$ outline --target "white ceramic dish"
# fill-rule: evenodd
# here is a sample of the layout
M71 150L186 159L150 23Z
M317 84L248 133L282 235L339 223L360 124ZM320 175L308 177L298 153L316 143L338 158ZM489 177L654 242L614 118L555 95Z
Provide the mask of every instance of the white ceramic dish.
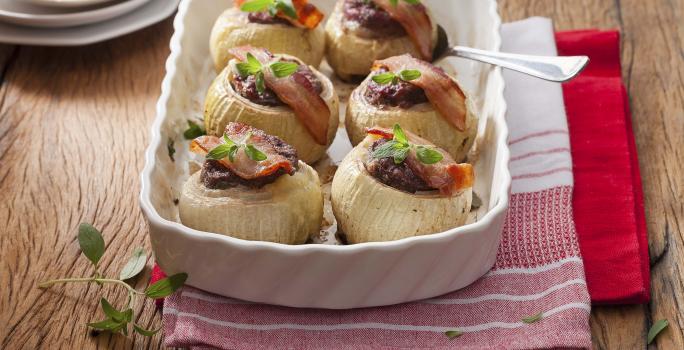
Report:
M105 21L132 11L150 1L151 0L132 0L118 1L106 6L91 8L86 10L78 11L74 9L52 8L30 4L22 1L10 0L0 0L0 21L21 25L34 27L53 28L58 28L78 26Z
M64 28L34 28L0 22L0 42L14 44L56 46L67 46L86 45L106 40L130 33L158 22L169 16L176 10L179 0L150 0L148 3L133 11L116 18L99 23L84 26Z
M32 4L49 7L71 8L75 8L95 5L110 2L117 0L20 0Z
M179 223L177 208L174 203L183 182L189 176L187 144L181 137L188 117L201 117L204 94L214 75L208 50L208 38L214 19L232 2L224 0L183 0L174 23L176 31L171 41L171 54L166 64L167 72L152 129L152 140L146 154L146 165L142 174L141 207L149 222L150 238L157 262L168 273L188 272L188 284L217 294L245 300L288 306L342 309L394 304L432 297L467 286L488 271L494 263L509 199L510 179L508 168L507 128L504 117L503 79L499 69L474 62L454 58L447 61L459 73L459 80L476 96L480 119L480 146L475 166L477 179L475 189L484 202L474 223L444 232L389 242L338 246L318 244L291 246L265 242L245 241L226 236L193 230ZM499 19L495 0L426 0L454 43L494 50L500 48ZM338 161L351 149L344 130L340 129L329 154L333 161ZM176 147L175 162L171 161L167 148L168 141L173 141ZM334 1L313 1L329 14Z

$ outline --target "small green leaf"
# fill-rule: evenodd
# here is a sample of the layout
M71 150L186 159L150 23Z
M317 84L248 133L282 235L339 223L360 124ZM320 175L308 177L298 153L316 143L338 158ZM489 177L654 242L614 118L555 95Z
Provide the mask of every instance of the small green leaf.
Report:
M260 72L256 73L256 87L258 92L263 94L266 88L265 83L264 76L263 72L259 71Z
M188 125L188 129L185 130L183 134L185 139L187 140L191 140L204 135L206 134L206 132L203 127L193 121L189 120L187 121Z
M451 331L446 331L445 334L450 340L453 339L460 337L462 334L463 336L463 332L456 330L449 330Z
M420 0L404 0L405 2L409 4L414 5L420 4Z
M647 344L651 344L660 333L669 326L669 321L665 319L662 319L655 322L650 329L648 333L647 340Z
M298 16L296 11L293 5L291 0L276 0L275 6L276 8L287 16L293 19L298 19Z
M109 319L101 321L98 322L88 323L87 326L95 329L102 330L117 331L121 329L122 324L126 325L125 324L124 322L119 322L112 319Z
M234 159L236 154L240 147L241 146L235 145L233 145L230 149L229 153L228 154L229 160L232 162L234 162Z
M139 247L133 253L129 260L123 268L120 273L119 280L125 280L134 277L140 273L144 269L146 262L147 256L143 248Z
M433 149L423 146L416 146L416 152L417 158L423 163L428 165L437 163L443 159L443 155L439 152Z
M409 147L406 147L398 149L395 150L394 159L395 164L400 164L405 160L409 153L410 149Z
M151 285L144 291L146 295L151 298L162 298L167 296L173 293L178 289L183 286L188 276L186 273L180 273L175 275L162 279Z
M390 72L387 72L379 74L373 76L372 79L375 82L381 85L384 85L392 83L395 80L396 76L394 73Z
M262 66L260 62L258 60L253 54L248 52L246 55L247 61L254 70L256 73L257 69L256 70L257 66L259 69L257 70L261 70Z
M543 317L543 312L540 312L536 314L531 316L526 317L522 319L522 322L529 324L534 323L542 319Z
M124 314L124 320L131 323L133 315L133 311L130 307L129 309L125 310L123 314Z
M224 134L223 137L224 143L229 146L235 146L236 144L233 140L228 137L227 134Z
M83 223L79 225L78 241L83 254L96 266L101 258L105 250L105 244L101 233L91 225L86 223Z
M393 128L394 140L403 144L408 144L408 140L403 130L400 126L399 124L394 124Z
M245 148L245 152L247 156L251 159L255 161L262 161L267 159L267 156L262 152L252 145L248 144Z
M136 332L144 336L151 337L155 335L157 333L163 328L159 327L161 328L154 330L148 330L141 327L135 324L133 325L135 332Z
M114 308L105 298L101 298L101 303L102 309L106 316L107 316L111 319L117 322L121 322L125 320L126 319L125 314L124 312L121 312Z
M268 7L273 4L273 0L254 0L246 2L240 7L240 11L247 12L261 12L267 10Z
M270 67L276 77L279 78L287 77L291 75L296 72L299 66L298 64L291 62L274 62Z
M172 161L175 161L174 156L174 155L176 152L174 145L175 143L173 139L172 138L168 138L167 141L167 151L169 156Z
M216 160L220 160L225 158L228 157L231 148L232 147L226 144L220 144L222 145L217 146L208 152L206 156L207 159Z
M399 143L393 140L392 140L383 144L378 147L372 152L371 157L378 159L394 157L395 151L396 151L395 146L399 144Z
M421 77L421 72L417 70L402 70L399 74L400 78L405 81L409 81L417 79Z

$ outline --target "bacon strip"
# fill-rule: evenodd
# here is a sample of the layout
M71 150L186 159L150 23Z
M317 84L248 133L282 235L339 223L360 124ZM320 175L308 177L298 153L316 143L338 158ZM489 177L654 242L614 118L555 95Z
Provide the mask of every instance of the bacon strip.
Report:
M279 99L289 106L316 142L321 145L327 145L327 135L329 124L329 120L331 111L326 103L306 79L298 79L298 75L294 74L283 78L277 78L274 74L271 69L264 69L264 78L266 86L275 92ZM249 46L243 46L230 49L229 52L239 60L244 62L248 53L250 53L265 66L271 65L273 57L266 49L256 48Z
M311 29L315 29L323 19L325 15L312 4L308 3L308 0L292 0L292 3L297 14L297 19L294 19L288 16L279 10L276 16L284 19L296 26ZM246 2L252 1L250 0L236 0L236 6L239 8Z
M407 69L417 70L421 72L421 77L408 82L423 89L428 99L443 117L460 132L466 130L466 123L467 107L465 102L466 96L458 84L441 69L427 62L415 58L407 54L399 56L395 56L384 60L374 62L373 71L384 67L390 71L397 72Z
M432 61L432 56L433 50L432 46L433 30L431 21L428 15L426 7L422 4L417 4L413 5L401 0L394 6L390 0L372 0L375 4L387 12L395 20L400 23L405 30L420 53L422 59L428 61Z
M409 132L404 131L410 143L416 145L429 145L442 154L443 159L435 164L426 164L421 162L417 156L415 150L410 151L405 161L407 165L411 170L431 187L439 190L442 195L451 196L458 193L464 189L472 187L474 182L474 172L471 164L463 163L457 163L446 151L415 135ZM394 135L391 130L382 128L375 127L366 130L368 134L377 136L387 139L392 139Z
M230 139L238 144L242 144L247 142L255 147L268 157L262 161L255 161L249 158L244 151L244 146L235 154L234 161L232 161L227 157L218 161L224 166L243 179L249 180L270 175L281 169L292 176L296 172L295 164L293 164L285 157L277 153L276 149L268 140L265 133L261 130L252 127L245 124L230 122L224 132ZM214 148L225 143L223 137L211 136L200 136L192 141L190 145L190 150L194 153L205 155ZM249 140L245 140L247 134L251 134Z

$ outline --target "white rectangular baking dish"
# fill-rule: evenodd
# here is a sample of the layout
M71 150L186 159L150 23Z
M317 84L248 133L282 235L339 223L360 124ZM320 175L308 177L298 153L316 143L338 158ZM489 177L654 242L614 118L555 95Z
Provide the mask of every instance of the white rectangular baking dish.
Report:
M317 244L291 246L266 242L245 241L217 234L197 231L179 224L177 207L174 203L183 182L189 175L187 143L181 136L188 117L201 117L205 90L216 75L211 64L208 44L211 27L217 16L233 2L228 0L182 0L174 22L175 32L171 41L171 54L166 63L167 75L164 79L142 177L141 207L149 223L151 243L158 263L168 273L188 272L188 284L217 294L250 301L297 307L311 307L341 309L393 304L433 297L467 286L488 271L494 263L509 199L510 181L503 79L499 69L471 61L454 58L448 60L464 86L475 98L480 118L479 140L475 166L477 179L475 189L485 203L476 214L475 222L445 232L388 242L340 246ZM424 0L449 35L451 43L498 51L500 45L500 21L495 0ZM344 130L340 129L336 140L329 152L332 159L338 161L351 149ZM326 13L330 13L334 0L312 1ZM170 141L174 143L176 151L172 162L167 148Z

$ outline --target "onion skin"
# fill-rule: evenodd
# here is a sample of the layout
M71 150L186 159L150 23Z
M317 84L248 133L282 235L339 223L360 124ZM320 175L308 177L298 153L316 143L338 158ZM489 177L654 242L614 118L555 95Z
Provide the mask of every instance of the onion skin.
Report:
M433 143L448 152L458 162L463 161L474 142L478 125L478 118L473 114L474 106L472 100L466 96L467 116L466 114L466 131L460 131L439 114L432 104L426 103L415 105L407 109L387 106L381 109L368 103L364 95L371 78L370 76L351 93L345 117L345 127L352 144L356 145L366 137L366 128L377 127L391 128L395 124L400 124L403 129L411 132Z
M283 175L274 182L259 189L250 189L239 187L223 190L207 189L201 181L199 171L192 175L183 186L179 203L180 220L184 225L201 231L218 233L241 239L264 241L287 244L302 244L312 235L319 231L323 216L323 197L318 176L313 168L300 161L300 168L293 176Z
M365 76L369 73L374 61L407 53L415 57L421 57L420 53L413 43L408 35L384 39L366 39L353 34L344 28L343 0L339 0L325 27L326 45L326 57L329 64L341 79L347 81L352 81L355 76ZM428 14L433 26L432 50L437 44L438 32L436 24L428 8Z
M325 48L325 34L322 24L313 29L302 28L280 24L268 24L250 23L247 18L247 14L232 6L221 14L213 26L210 38L210 51L217 72L221 71L227 64L232 57L228 52L230 48L248 45L265 48L275 54L288 54L299 58L308 65L318 67L323 59Z
M411 194L390 187L378 181L366 171L364 162L369 156L368 148L376 138L369 136L347 155L340 165L332 183L331 195L332 207L339 226L345 234L349 243L355 243L389 241L415 236L441 232L465 224L472 204L472 188L468 188L451 197L440 196L438 192Z
M252 102L236 93L228 80L232 72L231 68L235 63L232 59L228 66L221 72L210 86L205 100L204 119L206 130L209 135L221 136L228 122L240 122L265 131L268 134L278 136L296 149L300 159L310 164L320 159L333 141L339 124L339 99L329 79L313 68L311 68L323 85L321 96L330 109L330 115L328 123L327 145L319 145L294 113L292 109L286 106L272 107L260 105ZM281 55L291 59L296 58L286 55Z

